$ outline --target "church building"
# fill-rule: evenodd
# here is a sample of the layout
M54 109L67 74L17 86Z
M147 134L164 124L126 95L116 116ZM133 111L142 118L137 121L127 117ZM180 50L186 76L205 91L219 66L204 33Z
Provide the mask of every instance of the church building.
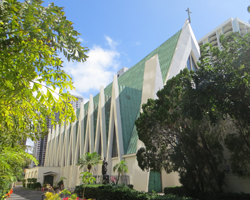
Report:
M136 153L138 149L144 145L138 138L135 122L141 111L142 104L147 102L149 98L153 99L157 98L156 94L158 90L162 89L166 82L185 68L196 70L196 64L200 56L200 51L199 44L212 41L215 45L219 45L218 36L228 30L234 32L241 29L246 32L250 32L250 26L240 20L231 18L197 42L188 19L184 24L182 28L161 45L146 56L139 62L119 75L114 75L112 83L105 87L100 86L100 93L95 96L90 95L89 102L85 104L81 103L80 108L76 111L77 117L77 121L70 123L65 122L62 126L57 125L55 129L48 135L47 148L44 167L37 167L26 170L25 178L38 178L38 182L44 183L59 181L61 177L66 177L63 184L67 188L73 188L77 185L81 184L79 179L80 173L79 166L76 165L80 155L84 155L87 152L96 152L101 155L102 160L105 156L108 163L107 170L107 174L111 176L118 175L111 170L119 161L123 160L127 161L129 172L125 175L135 189L141 191L151 191L162 192L164 187L176 186L180 185L178 173L172 173L168 174L164 171L160 172L150 171L142 171L139 167L136 158ZM240 180L232 176L225 179L234 180L234 184L229 185L231 191L238 191L237 186L244 192L250 192L247 188L242 190L243 185L250 185L250 181L246 180ZM95 167L94 176L102 176L101 165Z

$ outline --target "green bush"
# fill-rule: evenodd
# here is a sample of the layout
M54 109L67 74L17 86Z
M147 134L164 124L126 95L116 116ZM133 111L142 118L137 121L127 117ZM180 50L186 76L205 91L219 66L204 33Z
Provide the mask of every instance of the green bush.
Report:
M41 188L41 183L39 182L37 182L33 184L33 189Z
M26 186L26 180L24 178L22 181L23 188L27 187Z
M128 184L128 187L131 189L133 189L133 185L132 184Z
M27 183L27 188L31 188L32 183L31 185L31 183Z
M223 193L205 192L186 191L184 188L185 187L180 186L181 187L168 187L164 188L164 194L166 195L170 194L175 195L181 197L191 197L198 200L249 200L250 198L250 194L240 193Z
M175 187L165 187L164 190L164 194L166 195L171 194L182 197L185 196L189 196L182 186L179 186Z
M119 200L194 200L190 197L180 197L172 195L171 194L162 196L157 194L150 194L141 192L131 189L127 186L123 185L114 185L116 186L108 185L87 185L85 191L84 197L87 198L92 198L98 200L108 199L109 200L117 200L117 197L119 197ZM82 197L83 189L83 185L81 185L76 187L75 191L78 195Z
M221 193L205 192L201 192L197 195L197 199L200 200L212 200L210 199L215 200L249 200L250 198L250 194L240 193Z

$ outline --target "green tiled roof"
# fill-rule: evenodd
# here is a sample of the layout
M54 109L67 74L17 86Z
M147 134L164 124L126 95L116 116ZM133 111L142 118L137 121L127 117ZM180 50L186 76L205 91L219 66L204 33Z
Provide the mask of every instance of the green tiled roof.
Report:
M142 92L143 91L123 86L119 86L119 100L120 104L121 122L122 126L123 142L124 152L128 152L127 151L131 137L135 119L137 118L138 112L140 110L141 96Z
M137 142L138 136L136 128L136 127L134 124L132 134L130 139L128 147L127 152L125 152L125 154L129 154L136 153L137 149Z

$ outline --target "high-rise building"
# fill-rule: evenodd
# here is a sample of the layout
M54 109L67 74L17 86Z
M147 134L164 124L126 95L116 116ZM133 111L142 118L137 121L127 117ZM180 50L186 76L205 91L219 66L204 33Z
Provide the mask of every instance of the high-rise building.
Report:
M129 68L125 67L124 67L117 72L117 77L119 77L123 75Z
M250 33L250 24L243 21L238 18L229 18L228 20L223 23L207 34L200 39L198 41L199 45L210 43L214 46L212 47L220 47L220 40L219 42L220 35L224 34L226 36L230 35L231 33L236 32L240 33L242 35L246 35L244 34Z
M44 166L45 157L47 144L47 140L48 136L43 137L45 138L40 138L34 145L34 149L33 156L36 157L36 158L39 162L38 166Z
M72 104L74 109L76 109L76 110L80 108L81 101L82 103L83 101L83 97L75 95L72 95L78 99L75 101L70 101L70 104Z
M33 156L37 159L39 163L38 166L44 166L45 158L47 143L48 136L43 137L45 138L41 138L34 143ZM46 117L47 123L47 128L49 132L51 131L52 127L51 123L51 119L48 117ZM56 113L56 118L58 121L59 117L59 113ZM31 167L34 167L34 163L32 160L31 165Z

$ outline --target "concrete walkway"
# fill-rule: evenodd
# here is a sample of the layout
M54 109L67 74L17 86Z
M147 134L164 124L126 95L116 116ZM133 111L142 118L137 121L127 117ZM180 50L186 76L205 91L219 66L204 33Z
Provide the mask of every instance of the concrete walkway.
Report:
M42 195L46 192L42 191L37 191L24 188L20 187L17 187L13 189L13 194L12 192L11 197L8 198L8 200L42 200Z

